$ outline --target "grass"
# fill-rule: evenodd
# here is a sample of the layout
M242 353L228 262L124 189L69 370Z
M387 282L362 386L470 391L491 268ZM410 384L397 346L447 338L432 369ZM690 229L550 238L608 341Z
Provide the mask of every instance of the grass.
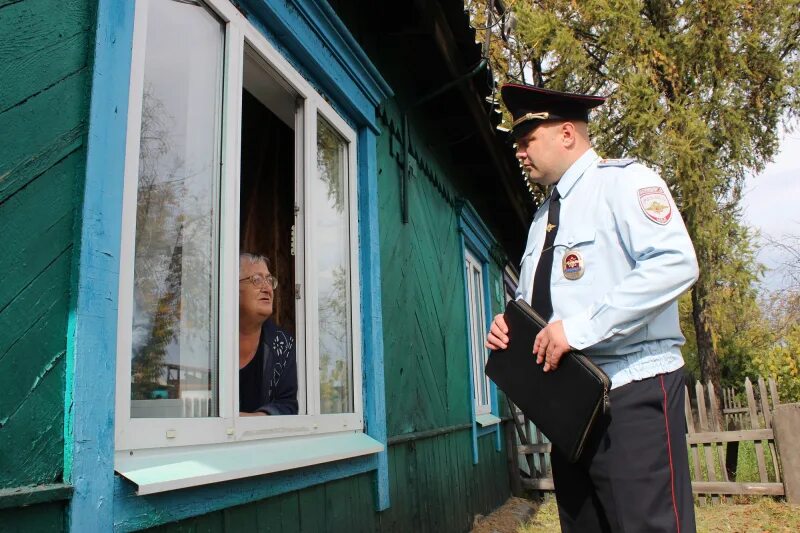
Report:
M740 504L729 503L695 508L698 533L794 533L800 530L800 508L766 497L759 497L750 503ZM525 524L518 529L517 533L552 533L560 530L555 499L552 495L548 495L536 514Z

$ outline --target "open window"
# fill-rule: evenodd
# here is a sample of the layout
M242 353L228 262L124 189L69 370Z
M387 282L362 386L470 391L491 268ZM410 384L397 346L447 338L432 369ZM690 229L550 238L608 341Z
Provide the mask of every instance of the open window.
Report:
M127 142L119 302L115 444L115 470L138 485L141 494L271 472L380 451L383 447L363 433L357 208L356 132L228 1L187 2L172 0L141 0L136 3ZM270 273L278 280L271 319L296 342L298 415L239 417L238 357L239 349L239 252L259 254L270 258Z

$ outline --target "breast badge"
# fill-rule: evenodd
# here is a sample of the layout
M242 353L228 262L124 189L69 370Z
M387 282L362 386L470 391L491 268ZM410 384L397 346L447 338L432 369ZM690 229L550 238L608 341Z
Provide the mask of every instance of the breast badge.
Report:
M576 250L567 250L564 255L562 261L562 269L564 277L569 280L575 280L579 279L584 275L585 269L585 263L581 253Z
M658 186L639 188L638 193L640 205L645 215L652 221L661 225L665 225L671 220L672 212L671 204L664 190Z

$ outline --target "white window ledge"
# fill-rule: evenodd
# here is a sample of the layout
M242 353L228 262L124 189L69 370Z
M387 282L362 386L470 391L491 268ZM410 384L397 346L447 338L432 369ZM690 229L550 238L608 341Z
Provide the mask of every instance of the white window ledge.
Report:
M482 427L486 427L492 425L497 424L501 422L500 418L492 414L484 414L476 417L476 423Z
M115 471L137 485L137 495L144 495L265 474L381 452L385 449L382 444L360 431L321 436L242 442L203 446L192 446L181 449L145 450L136 452L132 455L127 451L115 453Z

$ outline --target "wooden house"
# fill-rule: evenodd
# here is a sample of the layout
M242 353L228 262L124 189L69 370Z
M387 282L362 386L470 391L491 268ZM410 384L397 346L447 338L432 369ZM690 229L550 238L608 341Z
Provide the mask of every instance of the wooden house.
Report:
M505 401L483 374L483 336L491 317L504 306L534 207L511 150L499 131L495 89L461 1L363 2L343 0L0 0L0 229L2 235L0 313L0 531L383 531L469 531L475 515L488 513L509 497L509 461L502 431ZM243 250L267 254L279 283L274 318L297 341L298 416L237 417L237 260Z

